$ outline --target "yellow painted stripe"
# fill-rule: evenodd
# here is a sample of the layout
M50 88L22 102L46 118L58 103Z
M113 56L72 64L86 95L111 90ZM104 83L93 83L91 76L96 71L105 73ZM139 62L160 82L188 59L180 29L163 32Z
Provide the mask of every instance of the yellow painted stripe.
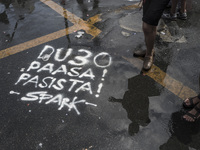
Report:
M116 10L115 11L115 12L119 12L124 10L128 10L132 9L141 8L141 4L140 6L141 3L136 3L136 4L125 6L120 8Z
M76 30L78 29L75 25L74 26L58 31L41 37L31 40L27 42L22 43L18 45L5 49L0 51L0 59L4 58L6 57L17 53L28 49L51 41L62 37L72 33Z
M102 31L97 28L92 24L88 23L88 22L83 20L67 10L62 7L56 3L51 0L39 0L51 8L64 17L74 24L75 24L81 28L83 30L85 30L85 32L93 36L93 38L94 38L100 34L101 32Z
M26 50L44 43L52 41L72 33L75 31L80 30L83 28L79 25L76 24L71 27L61 30L58 31L41 37L31 40L27 42L22 43L18 45L5 49L0 51L0 59L4 58L11 55L15 54L22 51ZM95 23L102 20L100 19L101 13L90 18L88 21L91 24ZM90 32L92 32L91 30Z
M58 31L41 37L28 41L12 47L2 50L0 50L0 59L4 58L17 53L39 45L62 37L69 34L73 33L74 31L81 30L81 29L86 30L86 33L93 35L93 37L99 36L98 35L102 32L91 24L101 21L101 17L100 19L101 14L96 15L92 17L86 22L81 19L63 8L57 4L49 0L42 0L40 1L46 4L50 4L48 6L52 8L53 8L60 14L71 21L73 24L74 22L74 26ZM86 25L87 26L82 26L82 24ZM134 6L130 6L130 8L132 7Z
M87 22L90 24L94 24L98 22L102 21L101 16L103 14L98 14L88 19Z
M153 65L150 71L146 72L143 73L147 75L163 86L176 95L182 99L185 99L192 96L196 96L198 94L195 91L184 85L179 81L171 77L167 74L161 70L161 69L154 65Z
M145 72L143 72L145 76L146 75L147 75L157 82L170 91L179 97L184 100L189 97L195 96L198 94L195 91L184 85L179 81L171 77L160 69L160 68L155 65L153 65L151 69L149 71ZM139 59L134 58L130 58L122 57L126 60L133 64L136 68L141 69L142 69L142 61Z
M67 10L62 7L56 3L51 0L39 0L42 2L58 13L62 16L68 19L68 20L74 24L79 24L79 22L83 21L83 20Z

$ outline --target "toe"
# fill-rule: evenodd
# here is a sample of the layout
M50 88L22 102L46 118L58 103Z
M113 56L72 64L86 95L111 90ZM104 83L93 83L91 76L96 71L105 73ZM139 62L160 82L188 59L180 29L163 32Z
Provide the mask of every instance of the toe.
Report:
M189 98L188 98L184 100L184 102L186 105L190 105L190 103Z

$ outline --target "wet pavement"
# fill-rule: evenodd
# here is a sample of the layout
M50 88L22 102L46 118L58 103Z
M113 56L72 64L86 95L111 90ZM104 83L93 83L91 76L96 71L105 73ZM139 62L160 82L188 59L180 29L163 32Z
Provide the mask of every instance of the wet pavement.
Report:
M182 103L185 98L194 96L199 92L200 40L199 2L195 0L188 7L188 20L173 22L161 20L159 24L155 48L156 52L154 65L150 71L146 72L142 70L142 59L133 57L133 52L138 49L145 49L144 38L141 28L141 19L142 13L138 7L138 0L111 0L107 1L101 0L33 0L27 1L21 0L1 0L0 5L0 76L1 94L0 107L0 150L7 150L69 150L86 150L90 149L125 150L200 150L200 122L188 123L183 120L182 116L187 110L183 109Z

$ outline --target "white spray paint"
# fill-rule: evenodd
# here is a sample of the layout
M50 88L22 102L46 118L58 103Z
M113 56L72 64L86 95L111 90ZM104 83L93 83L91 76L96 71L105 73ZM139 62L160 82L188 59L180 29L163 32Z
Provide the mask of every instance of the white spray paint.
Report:
M33 61L30 65L28 69L27 70L28 73L30 70L35 70L40 68L41 64L41 63L37 61Z
M104 78L106 74L108 71L109 70L105 69L103 71L102 79L100 80L104 81Z
M10 94L14 94L19 95L21 94L19 92L11 91L10 90Z
M69 90L69 92L73 90L71 89L73 89L76 84L77 86L77 83L84 83L84 81L73 79L68 80L73 83L72 84L69 89L68 92Z
M53 53L54 53L55 50L52 46L46 45L43 49L42 51L38 57L38 59L42 59L44 61L48 61Z
M62 97L64 96L62 94L58 94L55 96L52 95L47 93L47 91L38 91L36 92L30 92L26 94L26 96L21 98L22 101L38 101L40 103L44 101L46 101L45 104L57 103L59 106L58 110L62 110L64 106L68 107L68 111L71 111L73 108L79 116L80 114L80 113L77 108L76 105L80 103L82 103L86 105L89 105L97 107L97 105L92 103L90 103L85 100L77 100L77 99L76 95L71 102L70 99L66 97Z
M103 83L100 83L98 86L98 88L97 93L99 93L94 96L99 97L99 95L103 86ZM109 70L105 69L104 68L103 73L101 80L104 81L105 76L108 71Z
M85 102L86 105L91 105L97 107L97 105L92 103Z
M27 73L23 73L19 78L17 82L14 84L17 85L20 81L29 79L31 76L31 75Z
M39 147L42 148L43 144L41 143L39 143Z
M100 93L103 86L103 83L100 83L98 86L97 94L98 92L98 94L94 95L97 97L99 97L99 94Z
M22 101L35 101L39 100L39 103L42 103L43 99L44 100L50 99L54 96L49 94L48 95L47 91L39 91L35 92L30 92L26 94L26 96L21 98Z
M105 52L102 52L98 54L94 57L94 63L97 67L104 68L109 67L110 66L112 61L112 57L110 56L111 55ZM108 59L108 64L106 65L101 65L97 63L98 56L99 57L105 57L108 56L109 60Z
M77 51L80 53L84 53L87 55L83 56L77 56L73 59L75 60L72 60L68 61L69 64L77 66L83 66L89 63L88 57L89 59L92 55L93 54L89 51L84 49L81 49Z
M77 38L81 38L84 34L84 32L82 31L78 31L77 34L79 34L74 36Z
M20 72L24 72L25 70L25 68L21 68Z
M80 78L87 77L93 80L94 80L95 77L93 72L91 68L90 68L87 70L78 77Z
M60 49L57 49L54 59L56 60L54 61L62 62L60 61L65 61L72 53L73 49L71 48L67 49L67 51L63 59L61 59L59 58L61 54L61 53L63 50L63 48L58 48Z
M88 50L84 49L80 49L77 51L77 55L75 55L72 48L64 49L66 48L58 48L56 49L50 45L46 45L41 52L37 58L39 60L33 62L29 65L28 69L21 68L20 72L22 73L17 81L14 85L19 85L33 87L36 89L46 89L43 91L28 92L25 96L21 97L21 101L37 101L41 104L44 100L46 104L56 104L59 106L58 110L62 110L66 106L70 112L73 108L79 116L81 114L77 108L77 104L81 104L89 105L97 107L97 105L92 103L87 102L85 99L78 100L79 98L75 95L71 101L69 97L65 97L63 93L70 92L76 94L80 92L87 92L91 95L93 94L93 90L94 86L93 82L96 78L92 68L86 68L86 65L90 63L91 66L91 60L98 69L104 68L102 74L101 81L104 81L108 70L104 69L110 66L112 62L112 58L109 53L103 52L98 53L94 57L92 52ZM98 86L97 92L95 96L99 97L103 87L103 83L99 83ZM48 94L48 89L59 91L63 91L56 95ZM51 63L53 62L44 64L45 63L40 61L48 61L52 57L57 64ZM10 91L10 95L11 94L21 95L18 92ZM43 75L44 73L49 75L45 77L40 75ZM58 66L56 65L59 63L63 63ZM84 33L80 33L81 37Z
M36 71L39 72L46 71L50 73L52 73L53 72L54 64L50 63L47 63L47 64L43 66L43 67Z
M94 94L92 92L91 85L91 84L92 83L88 82L86 83L85 83L82 85L76 90L75 89L75 93L78 93L80 91L89 91L90 94Z

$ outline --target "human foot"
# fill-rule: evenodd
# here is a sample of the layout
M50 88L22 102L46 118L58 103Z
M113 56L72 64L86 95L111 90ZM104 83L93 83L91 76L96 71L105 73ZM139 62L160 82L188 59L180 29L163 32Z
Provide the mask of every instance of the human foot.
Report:
M174 14L170 13L163 13L162 17L163 19L167 19L172 21L176 21L177 19L177 14L175 12Z
M194 97L188 98L185 100L184 99L183 106L187 108L192 108L196 106L200 101L200 95Z
M186 113L183 117L184 120L190 122L194 122L198 120L200 116L200 104L198 103L192 110Z
M183 20L187 20L187 13L185 12L183 13L179 12L179 15L178 13L177 18Z
M148 71L151 67L153 63L153 56L145 56L143 64L143 69L146 71Z

